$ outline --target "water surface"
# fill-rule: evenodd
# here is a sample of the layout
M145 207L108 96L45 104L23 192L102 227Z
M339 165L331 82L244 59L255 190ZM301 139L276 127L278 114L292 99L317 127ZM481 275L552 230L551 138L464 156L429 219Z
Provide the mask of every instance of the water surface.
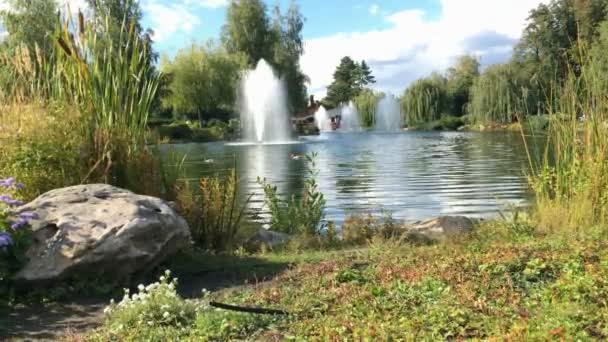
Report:
M386 210L396 218L411 221L442 215L464 215L474 217L490 217L515 206L525 206L531 198L525 175L528 163L521 135L514 133L441 132L404 132L396 134L364 133L325 133L321 136L308 138L299 144L273 145L259 145L214 143L171 145L164 148L188 154L184 172L191 179L211 175L223 175L235 165L240 179L241 199L254 192L250 207L254 209L263 207L263 193L256 181L257 177L264 177L277 186L281 195L288 196L300 194L307 176L305 158L293 159L291 154L300 155L316 151L319 171L317 181L327 200L326 219L340 223L346 215L354 212L378 214Z

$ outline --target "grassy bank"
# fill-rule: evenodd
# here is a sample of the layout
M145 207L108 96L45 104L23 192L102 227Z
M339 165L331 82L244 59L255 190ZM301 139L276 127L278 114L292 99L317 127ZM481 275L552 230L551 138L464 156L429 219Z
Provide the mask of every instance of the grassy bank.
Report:
M580 234L547 234L521 221L506 223L490 223L478 228L472 236L421 246L395 241L374 241L368 248L338 252L322 252L256 256L270 265L285 263L289 265L270 281L234 290L207 294L204 299L189 302L197 307L189 319L182 322L181 327L171 323L150 326L133 324L128 328L124 316L109 315L105 327L86 336L84 340L103 341L118 338L125 340L227 340L236 339L259 340L316 340L367 339L378 340L401 339L409 340L474 339L492 339L538 340L557 339L576 340L602 339L608 337L606 298L608 291L608 270L605 231L599 229ZM249 307L273 308L290 312L287 316L260 315L219 310L208 307L210 300ZM123 329L116 330L122 323Z

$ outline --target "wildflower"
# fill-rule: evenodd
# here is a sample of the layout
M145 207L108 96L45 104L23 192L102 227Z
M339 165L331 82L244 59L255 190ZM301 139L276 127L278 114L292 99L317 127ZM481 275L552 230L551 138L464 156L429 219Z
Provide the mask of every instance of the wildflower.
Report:
M0 186L4 187L5 188L9 188L13 186L15 182L15 179L12 177L10 177L6 179L0 179Z
M138 290L141 292L143 292L145 290L145 286L143 284L139 284L138 286Z
M28 220L31 219L38 219L39 217L37 213L33 212L23 212L18 215L20 218Z
M10 234L5 232L1 232L3 233L0 233L0 249L4 251L6 251L8 247L12 245L13 244L13 240Z
M20 218L20 219L12 224L11 225L11 229L16 230L20 229L28 225L29 223L26 219Z
M15 188L20 189L24 189L25 187L26 186L22 183L16 183L15 186Z
M165 318L165 319L169 318L170 315L169 312L165 311L163 314L163 318Z

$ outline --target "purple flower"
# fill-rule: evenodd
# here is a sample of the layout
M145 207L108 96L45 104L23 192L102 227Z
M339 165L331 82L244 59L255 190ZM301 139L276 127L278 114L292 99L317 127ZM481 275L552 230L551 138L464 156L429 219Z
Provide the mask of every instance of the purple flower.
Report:
M24 212L17 215L22 219L27 219L25 220L34 219L38 219L39 217L37 213L33 212Z
M15 188L20 189L24 189L25 187L26 186L22 183L16 183L15 186Z
M28 225L29 223L27 219L21 218L15 222L11 225L11 229L16 230L20 229Z
M0 248L6 249L5 248L10 246L14 243L10 234L5 232L1 232L3 233L0 233Z
M12 187L15 183L15 179L12 177L10 177L6 179L0 179L0 186L5 187L3 188L8 188Z

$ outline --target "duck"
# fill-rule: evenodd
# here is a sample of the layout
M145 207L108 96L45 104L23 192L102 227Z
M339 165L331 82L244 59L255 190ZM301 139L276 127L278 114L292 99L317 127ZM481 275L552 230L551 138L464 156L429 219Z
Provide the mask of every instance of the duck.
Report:
M290 155L290 159L294 160L298 160L301 159L302 156L300 155L295 154L291 153Z

